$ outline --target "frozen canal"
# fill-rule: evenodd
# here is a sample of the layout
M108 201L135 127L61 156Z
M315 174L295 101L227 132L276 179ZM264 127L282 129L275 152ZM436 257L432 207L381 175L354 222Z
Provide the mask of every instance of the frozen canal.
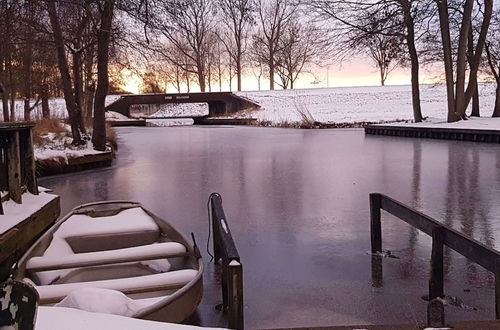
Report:
M42 179L38 183L53 189L62 196L63 213L84 202L113 199L125 199L139 201L158 214L168 219L184 233L194 231L206 262L210 261L205 248L208 230L207 199L212 191L221 192L227 217L244 265L246 327L250 328L318 326L347 324L412 323L426 320L426 303L421 297L427 293L431 239L402 222L383 214L384 248L392 251L399 259L383 258L383 278L367 252L370 248L368 193L381 192L402 201L491 246L500 250L500 146L492 144L370 136L365 136L362 130L310 130L240 127L184 127L180 128L118 128L120 148L114 165L109 168ZM445 254L446 293L463 301L462 307L446 306L447 320L494 319L493 275L447 250ZM205 278L206 294L198 314L202 325L218 325L220 320L213 306L221 300L210 296L220 292L213 282L213 266L209 265Z

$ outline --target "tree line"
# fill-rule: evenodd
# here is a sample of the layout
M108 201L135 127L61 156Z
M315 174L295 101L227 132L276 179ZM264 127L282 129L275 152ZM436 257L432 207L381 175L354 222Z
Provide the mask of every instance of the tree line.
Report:
M34 107L41 106L44 116L49 116L48 97L63 96L68 112L74 144L82 144L87 134L84 123L85 119L93 120L93 140L96 150L105 148L104 108L106 95L116 90L121 69L135 70L142 77L144 92L163 92L168 83L180 92L183 87L191 91L194 85L202 91L222 90L222 84L242 90L242 76L253 74L260 85L264 77L269 83L269 88L294 88L298 78L313 66L345 60L355 55L367 56L378 69L382 86L393 69L399 66L410 68L414 119L418 122L424 118L420 107L419 74L422 66L441 67L447 92L448 121L467 119L466 109L472 104L472 115L479 115L478 77L491 76L497 85L493 116L500 116L500 13L491 0L199 0L0 0L0 87L4 121L14 120L15 99L24 99L24 119L29 120Z

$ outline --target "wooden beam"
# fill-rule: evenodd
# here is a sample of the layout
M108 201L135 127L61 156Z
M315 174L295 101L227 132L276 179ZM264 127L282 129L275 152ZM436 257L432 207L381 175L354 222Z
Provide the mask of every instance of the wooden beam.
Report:
M8 176L8 189L10 198L17 203L22 204L21 179L21 174L20 151L20 143L19 132L15 131L10 135L7 150Z
M32 137L32 129L26 129L21 131L20 132L20 144L23 151L23 155L22 159L23 161L22 168L24 169L23 174L22 183L26 185L28 191L36 196L39 193L38 188L36 176L36 166L35 162L33 142Z

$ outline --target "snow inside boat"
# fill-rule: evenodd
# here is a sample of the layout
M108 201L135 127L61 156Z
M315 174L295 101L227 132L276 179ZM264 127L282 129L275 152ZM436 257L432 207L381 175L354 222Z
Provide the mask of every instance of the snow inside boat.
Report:
M31 283L36 289L40 297L38 304L77 308L93 312L101 312L167 322L181 322L194 312L201 300L203 291L203 265L199 250L167 222L134 202L113 201L87 204L77 207L69 214L60 220L40 238L34 244L19 261L15 278Z

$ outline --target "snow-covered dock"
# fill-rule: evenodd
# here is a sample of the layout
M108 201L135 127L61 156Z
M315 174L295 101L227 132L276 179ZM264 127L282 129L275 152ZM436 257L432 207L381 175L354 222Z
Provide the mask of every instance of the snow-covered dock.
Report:
M59 196L49 194L43 189L39 189L36 182L34 152L31 133L33 125L24 123L9 123L0 125L0 169L0 201L0 281L5 279L9 274L11 266L15 260L15 255L20 253L49 226L56 220L60 213Z
M365 127L365 134L396 136L456 140L480 142L485 142L500 143L500 118L478 118L472 117L468 120L449 123L443 119L429 119L420 123L396 123L373 125Z

